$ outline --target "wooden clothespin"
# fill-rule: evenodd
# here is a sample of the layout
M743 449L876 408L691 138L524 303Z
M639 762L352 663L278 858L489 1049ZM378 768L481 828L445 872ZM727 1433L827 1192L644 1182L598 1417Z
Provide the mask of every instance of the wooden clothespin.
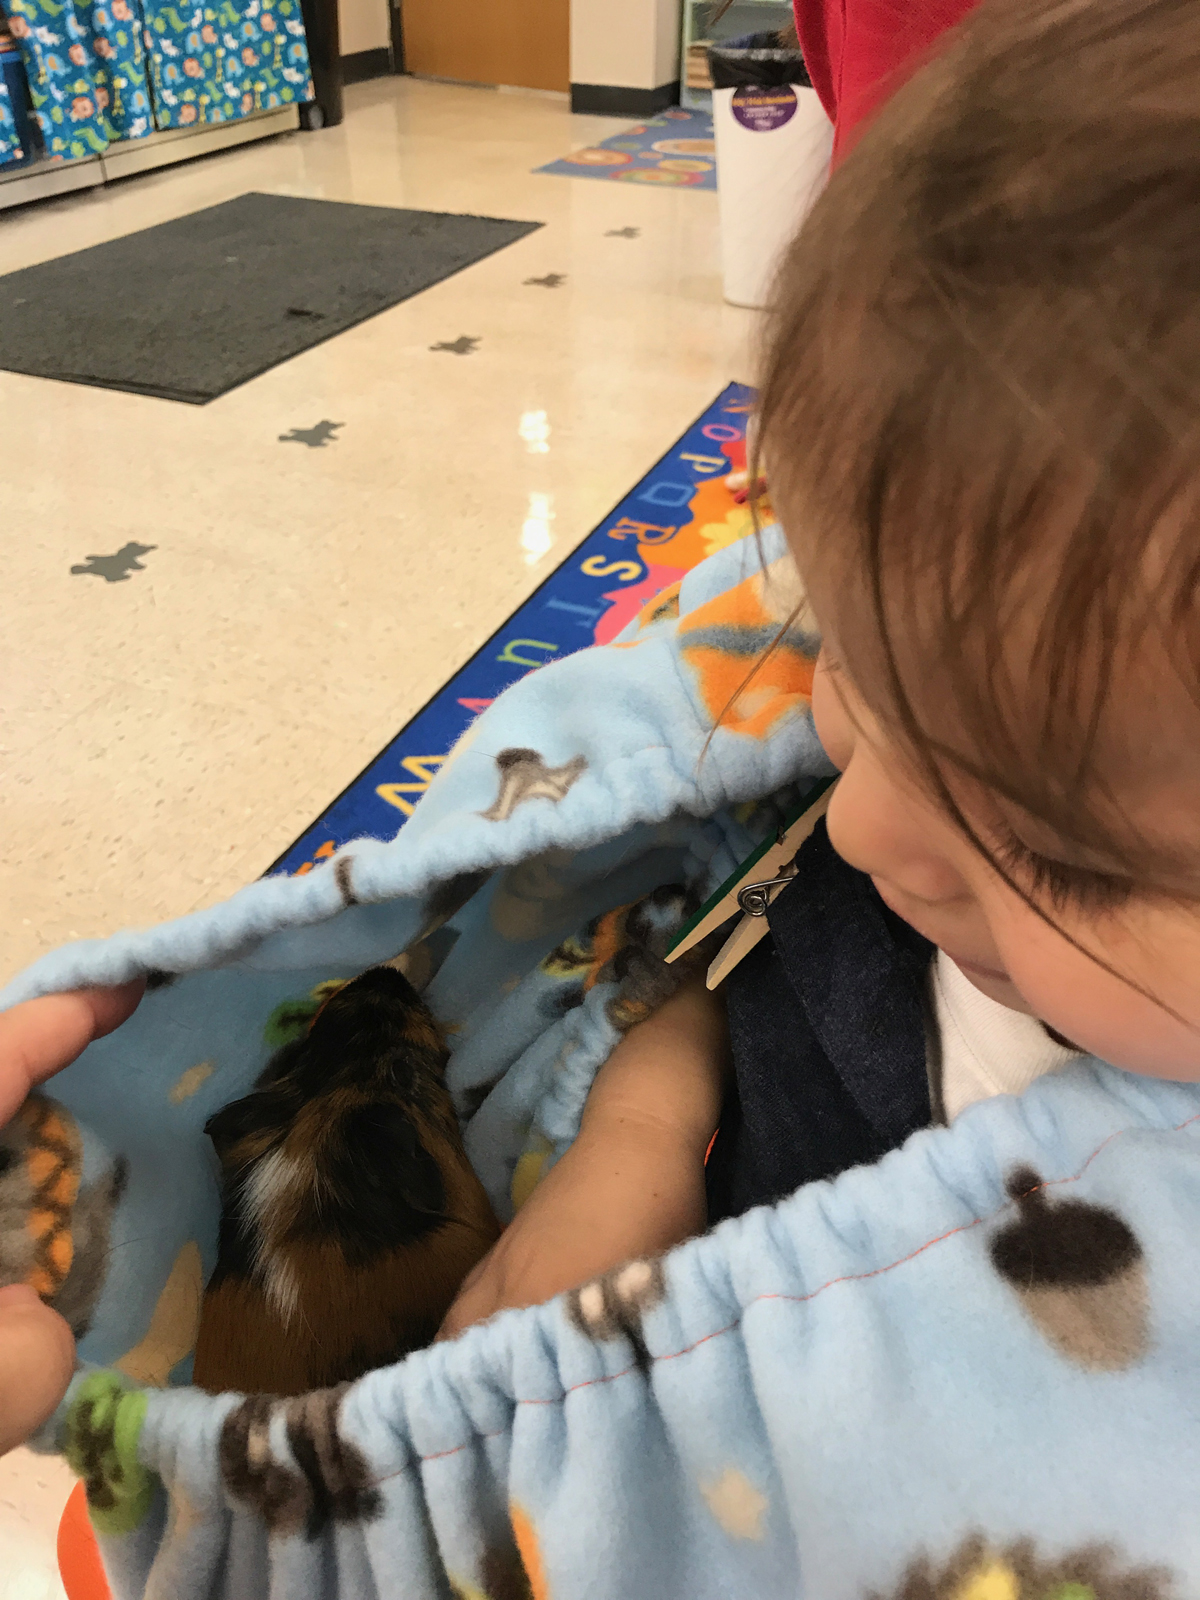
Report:
M706 987L713 990L769 931L766 911L795 875L795 857L828 807L837 778L826 778L811 785L773 839L768 838L751 853L682 928L664 958L670 964L740 911L742 918L708 969Z

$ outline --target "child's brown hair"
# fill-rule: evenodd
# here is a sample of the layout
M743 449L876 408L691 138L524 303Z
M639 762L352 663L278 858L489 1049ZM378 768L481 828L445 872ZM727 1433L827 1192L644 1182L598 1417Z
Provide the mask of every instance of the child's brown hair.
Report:
M1049 894L1119 898L1122 882L1200 898L1200 833L1190 852L1128 819L1129 783L1163 757L1200 759L1200 571L1200 17L1194 0L988 0L879 116L831 181L790 251L779 275L760 409L760 447L801 568L832 597L837 650L861 693L959 817L954 774L977 780L1067 841L1079 864Z

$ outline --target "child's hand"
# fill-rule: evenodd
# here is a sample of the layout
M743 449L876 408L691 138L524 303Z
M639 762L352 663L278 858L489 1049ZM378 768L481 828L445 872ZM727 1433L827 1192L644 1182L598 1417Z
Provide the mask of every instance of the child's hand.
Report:
M115 989L86 990L45 997L22 1004L0 1015L0 1124L8 1120L34 1087L72 1062L92 1040L113 1030L133 1012L141 998L145 985L141 981ZM74 1341L66 1322L23 1283L0 1289L0 1455L24 1441L46 1420L65 1392L74 1368Z
M497 1244L467 1278L438 1335L449 1338L505 1308L541 1303L635 1256L658 1254L705 1228L704 1158L719 1117L729 1057L722 1003L694 979L644 1023L631 1030L596 1077L576 1142L535 1190Z

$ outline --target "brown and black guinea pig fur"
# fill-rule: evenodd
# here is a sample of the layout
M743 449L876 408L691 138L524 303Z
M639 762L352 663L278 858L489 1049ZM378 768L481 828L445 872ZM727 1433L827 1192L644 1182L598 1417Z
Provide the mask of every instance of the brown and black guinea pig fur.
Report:
M314 1017L305 1036L280 1048L249 1095L214 1114L205 1126L222 1164L224 1183L217 1266L205 1292L194 1360L194 1382L209 1390L290 1395L336 1384L396 1360L432 1340L463 1279L494 1242L500 1230L486 1194L469 1163L444 1077L448 1053L433 1017L409 981L390 966L369 970L333 994Z

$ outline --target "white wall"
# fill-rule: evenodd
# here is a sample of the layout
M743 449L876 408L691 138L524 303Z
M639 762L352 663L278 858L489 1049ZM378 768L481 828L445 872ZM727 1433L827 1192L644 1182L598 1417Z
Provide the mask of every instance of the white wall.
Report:
M681 24L681 0L571 0L570 23L570 79L572 83L651 89L673 81L679 77L679 44Z
M342 56L387 47L390 42L390 24L388 0L339 0L340 49Z
M680 56L682 17L682 6L679 0L656 0L655 8L656 18L654 77L654 87L672 82L680 78Z

